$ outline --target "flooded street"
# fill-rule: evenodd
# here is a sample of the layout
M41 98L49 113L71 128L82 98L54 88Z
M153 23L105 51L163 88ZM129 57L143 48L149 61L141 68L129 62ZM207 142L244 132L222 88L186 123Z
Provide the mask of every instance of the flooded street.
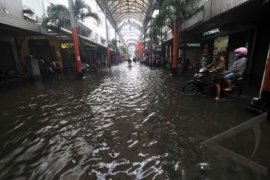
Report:
M200 95L196 96L188 96L180 94L180 88L186 80L182 78L170 76L168 71L161 69L151 69L138 63L129 68L126 62L117 66L96 73L88 74L83 81L65 80L27 84L21 87L2 90L0 96L0 132L0 179L61 179L65 180L86 179L192 179L199 178L199 171L195 168L197 163L204 161L205 155L205 149L200 147L199 143L253 117L245 109L250 100L246 99L230 99L217 102L208 97ZM221 173L227 170L216 164L211 166L209 177L219 177L217 179L234 179L227 175ZM250 171L248 175L244 173L237 175L246 180L255 178ZM215 171L215 166L219 167L219 171Z

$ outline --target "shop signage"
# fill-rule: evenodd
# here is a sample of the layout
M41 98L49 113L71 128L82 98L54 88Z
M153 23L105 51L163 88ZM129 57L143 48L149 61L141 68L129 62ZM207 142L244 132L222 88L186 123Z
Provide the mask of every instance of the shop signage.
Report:
M186 46L189 47L200 47L200 43L187 43Z
M69 43L65 42L66 43L61 43L61 48L63 49L72 48L73 47L73 43Z
M192 42L194 43L181 43L180 46L181 48L186 47L201 47L201 44L197 42Z
M28 42L29 46L32 47L49 47L50 45L49 40L47 39L30 39Z
M214 28L216 29L212 29L203 33L203 36L206 36L218 33L220 32L220 28Z
M156 46L155 51L162 51L161 47L157 47Z

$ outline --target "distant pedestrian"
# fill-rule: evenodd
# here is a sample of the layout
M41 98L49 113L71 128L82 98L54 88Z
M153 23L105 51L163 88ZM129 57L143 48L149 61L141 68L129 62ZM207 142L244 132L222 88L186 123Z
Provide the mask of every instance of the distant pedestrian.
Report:
M40 72L43 77L46 77L47 73L47 67L44 59L43 58L39 58L38 61Z

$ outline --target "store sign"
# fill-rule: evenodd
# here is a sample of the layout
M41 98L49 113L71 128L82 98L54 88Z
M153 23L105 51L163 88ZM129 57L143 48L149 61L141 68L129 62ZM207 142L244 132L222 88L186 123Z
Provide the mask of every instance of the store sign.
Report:
M73 43L61 43L61 48L63 49L72 48L74 46Z
M28 42L29 46L32 47L49 47L50 45L49 40L47 39L30 39Z
M220 28L217 28L210 30L203 33L203 36L206 36L218 33L220 32Z
M200 43L187 43L186 46L189 47L200 47Z
M157 47L156 46L155 51L162 51L161 47Z
M180 43L180 48L187 47L192 47L190 48L195 47L201 47L201 44L197 42L193 42L195 43Z

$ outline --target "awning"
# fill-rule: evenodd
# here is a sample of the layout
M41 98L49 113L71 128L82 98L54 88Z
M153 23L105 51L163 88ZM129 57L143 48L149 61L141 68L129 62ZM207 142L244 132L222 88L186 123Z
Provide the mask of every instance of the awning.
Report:
M27 21L22 18L21 18L14 16L13 16L2 11L0 11L0 28L1 30L9 32L10 30L14 35L14 33L24 35L37 35L46 34L45 32L39 24L34 23Z
M106 46L99 44L91 40L90 39L80 35L78 35L79 38L84 40L84 42L85 40L87 44L86 44L87 46L96 47L100 47L107 48ZM72 40L72 32L69 30L62 28L61 27L60 32L61 32L70 36L55 36L59 39L66 40Z

